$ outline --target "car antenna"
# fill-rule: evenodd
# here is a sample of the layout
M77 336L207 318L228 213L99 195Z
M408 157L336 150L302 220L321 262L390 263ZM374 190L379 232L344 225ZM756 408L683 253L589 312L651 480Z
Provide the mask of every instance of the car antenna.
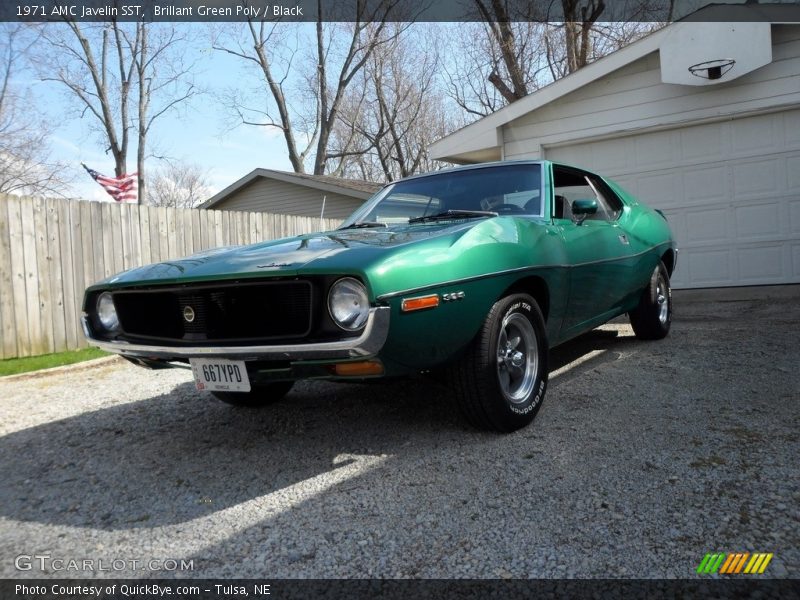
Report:
M325 208L326 196L327 195L323 195L322 207L321 209L320 218L322 221L323 217Z

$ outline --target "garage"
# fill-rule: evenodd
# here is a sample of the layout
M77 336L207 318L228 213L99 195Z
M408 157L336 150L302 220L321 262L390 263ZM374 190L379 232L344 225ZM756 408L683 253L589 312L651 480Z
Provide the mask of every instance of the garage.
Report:
M800 282L800 109L605 140L545 149L545 158L580 165L613 178L645 202L664 211L679 245L681 266L674 274L673 285L679 288L709 287L786 283Z
M800 25L754 19L749 23L676 22L437 141L431 148L433 158L459 164L495 160L546 159L586 168L613 179L649 205L666 213L680 249L679 263L672 282L675 289L800 283ZM707 66L723 65L716 73Z

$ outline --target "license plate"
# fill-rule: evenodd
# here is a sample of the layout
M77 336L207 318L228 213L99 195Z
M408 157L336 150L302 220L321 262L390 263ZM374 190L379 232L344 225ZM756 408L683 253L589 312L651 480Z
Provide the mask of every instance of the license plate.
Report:
M193 359L190 362L197 390L218 391L247 392L252 390L244 361L236 361L225 359Z

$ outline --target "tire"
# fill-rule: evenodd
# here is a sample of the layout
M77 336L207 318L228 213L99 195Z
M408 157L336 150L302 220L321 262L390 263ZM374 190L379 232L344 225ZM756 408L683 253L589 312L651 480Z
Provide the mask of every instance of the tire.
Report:
M512 432L529 424L537 414L545 395L548 377L548 346L543 316L535 300L527 294L513 294L499 300L490 310L480 331L463 357L449 371L451 387L460 410L471 424L479 429L503 432Z
M643 292L638 305L629 315L632 327L637 338L645 340L663 339L668 333L671 325L672 315L672 302L671 289L668 272L663 262L659 261L650 278L647 287Z
M292 388L294 383L293 381L281 381L251 387L253 388L248 392L231 392L217 391L211 392L212 396L230 405L249 407L253 408L266 406L279 400L286 396Z

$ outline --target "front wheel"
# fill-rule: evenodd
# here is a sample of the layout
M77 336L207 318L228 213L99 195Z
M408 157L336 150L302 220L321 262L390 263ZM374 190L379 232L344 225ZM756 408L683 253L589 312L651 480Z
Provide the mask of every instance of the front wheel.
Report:
M252 407L261 407L275 402L283 398L293 388L294 381L281 381L271 383L253 386L250 392L232 392L216 391L210 393L216 398L228 404L239 406Z
M663 263L659 261L651 276L647 287L643 292L637 307L629 313L631 324L637 338L648 340L662 339L669 333L672 317L672 298L668 271Z
M461 410L469 422L480 429L509 432L522 428L531 422L540 408L546 390L548 374L548 346L543 316L535 300L527 294L512 294L496 302L488 313L481 330L462 359L450 369L450 377L455 396Z

